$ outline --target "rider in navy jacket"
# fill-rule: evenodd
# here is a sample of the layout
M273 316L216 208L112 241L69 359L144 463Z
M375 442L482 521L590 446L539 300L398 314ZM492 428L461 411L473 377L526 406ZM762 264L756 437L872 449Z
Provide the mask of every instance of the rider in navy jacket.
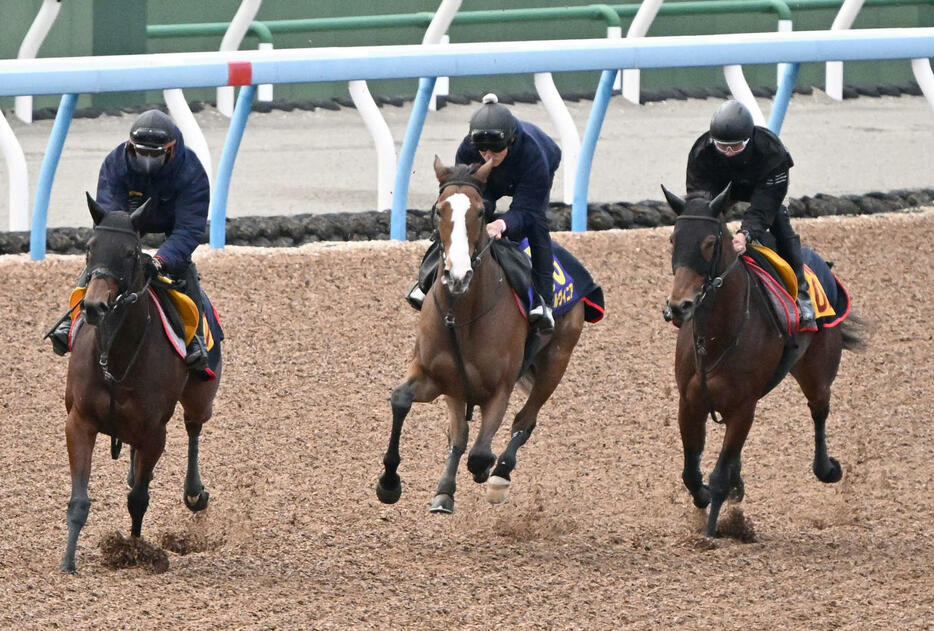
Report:
M97 202L108 211L133 210L149 198L152 208L148 215L149 219L143 227L144 233L165 233L166 239L156 252L155 258L161 261L165 272L180 278L191 264L191 254L200 243L206 229L210 197L210 189L206 172L194 152L186 147L181 133L168 117L157 110L151 110L168 120L175 138L172 154L162 167L150 173L134 169L128 149L129 141L122 143L106 157L100 169L97 192Z
M561 160L561 150L549 136L534 124L516 119L508 109L499 103L495 94L487 94L483 99L483 104L472 116L468 135L463 139L456 153L455 162L459 164L472 164L493 161L493 167L488 177L483 195L488 232L496 239L503 235L516 242L528 237L530 247L535 304L529 313L530 323L542 330L549 330L555 325L551 311L553 300L553 265L551 243L546 212L555 173ZM428 288L415 284L407 296L409 302L418 308ZM505 196L512 197L509 209L498 217L494 214L497 200ZM439 247L433 243L422 264L437 265ZM434 275L422 273L419 277L432 279Z
M158 110L150 110L141 114L131 127L129 139L116 147L105 159L100 169L97 192L97 203L107 211L134 211L149 198L151 207L146 224L142 226L142 233L165 233L166 239L153 257L158 272L185 281L184 291L198 307L199 315L203 313L204 307L197 270L191 260L192 253L200 243L206 229L210 196L210 186L205 170L195 153L185 146L183 136L170 117ZM189 345L186 361L193 370L204 370L207 366L207 352L200 329ZM54 350L61 355L68 351L68 337L71 321L66 319L52 336ZM88 281L85 270L78 281L78 286L85 286Z

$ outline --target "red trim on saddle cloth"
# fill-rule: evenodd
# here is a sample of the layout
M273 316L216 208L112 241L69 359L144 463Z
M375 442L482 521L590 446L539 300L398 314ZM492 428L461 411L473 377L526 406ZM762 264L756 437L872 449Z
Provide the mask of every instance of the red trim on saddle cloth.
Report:
M599 317L592 320L588 320L588 322L593 323L599 322L605 315L605 308L595 303L588 298L584 297L580 300L585 303L600 313Z
M183 341L175 332L172 328L164 312L163 308L154 292L151 288L147 288L147 292L154 303L161 320L166 336L180 357L184 360L187 355L186 347Z
M849 314L851 306L850 298L847 290L831 270L831 275L832 275L839 291L842 291L845 298L845 304L846 308L842 315L838 315L835 319L822 322L823 328L831 328L841 323ZM838 305L833 305L835 310Z
M518 310L523 317L528 322L528 317L522 302L515 290L512 290L512 294Z
M780 297L785 297L789 300L779 300L784 312L786 329L789 336L793 336L799 320L799 315L797 307L794 300L781 284L778 283L771 275L758 265L749 257L744 256L744 261L751 271L759 278L766 290ZM785 306L787 301L793 305L794 312L793 317Z

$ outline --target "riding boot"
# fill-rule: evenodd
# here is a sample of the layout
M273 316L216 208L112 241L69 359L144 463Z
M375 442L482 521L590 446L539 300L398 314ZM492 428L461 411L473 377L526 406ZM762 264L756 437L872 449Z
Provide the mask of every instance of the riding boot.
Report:
M810 298L808 282L804 274L803 258L801 252L800 239L797 234L785 240L784 246L786 259L796 275L797 283L797 293L796 300L799 312L799 329L816 329L815 311Z
M70 311L65 319L63 319L55 329L49 335L53 346L53 350L57 355L62 356L68 353L70 349L69 342L70 332L73 321L73 311ZM76 288L86 288L89 278L86 266L79 275L76 281Z
M420 311L424 300L434 281L437 274L437 269L440 262L442 249L440 241L434 240L430 245L424 256L420 265L418 279L414 285L406 292L405 298L413 308Z
M543 333L548 333L553 331L555 326L552 309L545 301L539 292L534 292L534 304L529 313L529 323L531 327Z
M204 304L198 274L194 263L191 263L184 276L185 283L184 292L194 303L198 310L198 324L195 334L187 345L185 362L190 371L203 372L209 368L209 361L203 328L206 324L203 314Z

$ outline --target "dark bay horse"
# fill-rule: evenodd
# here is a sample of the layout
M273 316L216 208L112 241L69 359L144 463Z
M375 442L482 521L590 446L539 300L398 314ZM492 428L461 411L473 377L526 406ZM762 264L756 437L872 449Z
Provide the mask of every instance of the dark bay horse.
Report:
M830 406L831 390L843 349L857 350L863 342L853 330L853 315L839 325L812 333L798 333L792 351L785 356L786 339L777 332L763 295L753 285L752 275L736 254L723 214L730 186L710 202L704 198L681 199L663 187L664 194L678 217L671 237L674 280L668 303L668 313L679 329L676 348L675 371L679 394L679 424L684 453L683 480L698 508L709 507L706 536L716 536L718 515L726 498L742 500L744 488L741 472L741 452L751 426L758 402L789 369L808 401L815 432L814 473L821 482L832 483L841 480L843 470L837 460L828 456L825 429ZM706 419L716 411L721 413L726 428L722 446L708 485L703 484L700 462L705 441Z
M377 497L386 504L399 500L403 489L397 470L400 463L399 445L403 422L413 402L430 402L444 394L449 414L449 454L430 512L453 513L456 473L468 441L468 423L475 405L480 407L481 421L477 436L468 456L467 466L477 483L488 481L487 500L496 504L506 500L518 449L524 444L535 427L538 413L561 380L584 324L584 304L579 303L557 321L553 335L538 353L522 380L532 378L527 401L513 420L510 441L498 460L490 445L501 423L521 371L529 324L500 266L490 252L491 240L486 230L482 192L493 164L445 167L436 155L434 165L440 188L436 208L443 251L437 279L425 299L420 316L413 356L404 382L393 390L391 397L393 420L389 444L383 460L384 470L377 483Z
M163 325L149 287L153 269L145 264L149 257L143 253L139 233L150 207L148 201L132 213L104 211L88 194L87 201L95 225L87 250L87 269L90 279L81 305L84 324L74 334L66 382L65 403L68 416L65 429L72 483L71 497L67 512L68 534L66 550L60 566L63 571L75 572L76 541L89 513L88 483L94 446L98 432L112 436L112 454L116 459L121 441L132 446L127 505L132 521L131 534L140 537L142 520L149 503L149 486L154 468L165 448L166 426L180 400L182 404L188 440L188 465L184 488L184 502L192 512L206 508L209 496L201 481L198 462L199 437L203 423L210 418L222 370L218 364L215 380L207 381L190 375L183 358L178 355L161 329Z

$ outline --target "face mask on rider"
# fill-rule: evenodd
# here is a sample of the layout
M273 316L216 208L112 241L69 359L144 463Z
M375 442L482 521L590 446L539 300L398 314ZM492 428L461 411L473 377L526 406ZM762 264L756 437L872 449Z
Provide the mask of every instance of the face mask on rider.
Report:
M127 144L128 161L132 169L136 172L143 175L151 176L157 173L169 160L171 147L161 147L155 148L136 145L132 141Z

